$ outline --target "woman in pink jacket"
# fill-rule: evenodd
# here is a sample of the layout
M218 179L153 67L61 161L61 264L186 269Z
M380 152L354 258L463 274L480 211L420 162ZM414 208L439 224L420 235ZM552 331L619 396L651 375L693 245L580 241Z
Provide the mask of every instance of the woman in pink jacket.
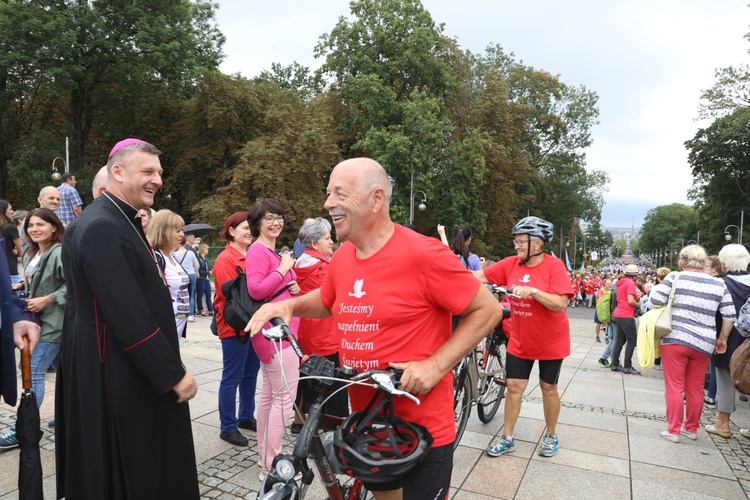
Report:
M296 393L299 370L299 359L288 342L272 343L259 334L251 338L253 347L261 362L262 390L256 413L257 417L257 433L261 472L260 479L264 478L271 466L274 458L281 451L285 424L291 413ZM251 207L248 218L251 234L256 240L249 248L245 258L248 292L254 300L264 300L276 295L271 301L282 301L300 293L300 288L297 283L292 256L287 252L280 255L276 253L276 242L284 227L286 211L278 200L266 198ZM293 318L289 326L295 336L299 326L299 318ZM272 327L268 323L265 328Z

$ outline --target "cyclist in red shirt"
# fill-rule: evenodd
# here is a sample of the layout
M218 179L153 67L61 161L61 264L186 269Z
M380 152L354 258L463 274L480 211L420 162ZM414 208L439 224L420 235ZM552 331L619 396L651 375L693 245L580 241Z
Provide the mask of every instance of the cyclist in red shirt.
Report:
M510 289L517 298L511 298L512 331L507 349L507 394L505 406L504 433L492 441L484 451L489 455L495 457L515 450L513 431L516 421L520 413L522 396L528 384L529 377L535 361L539 360L539 376L543 399L543 407L547 429L538 452L540 456L551 457L555 455L558 445L556 426L560 410L560 401L557 386L563 359L570 354L570 335L566 307L573 291L565 266L561 260L544 253L545 243L551 243L553 236L553 224L536 217L526 217L516 224L512 233L517 256L508 257L485 269L474 273L480 281L494 283Z
M254 336L269 318L280 317L288 322L292 316L311 317L333 317L340 344L341 363L362 370L392 367L403 370L401 388L418 396L422 403L418 406L404 398L394 398L395 416L426 426L435 441L422 462L405 476L385 483L364 483L379 498L448 498L455 436L455 419L445 417L453 414L452 368L501 320L502 310L490 292L477 281L448 248L436 239L426 237L392 222L389 213L391 185L385 170L373 159L359 158L344 161L335 167L330 178L325 206L332 218L337 237L347 239L336 252L321 288L296 299L266 304L253 317L247 328ZM350 389L352 411L362 410L373 395L369 388ZM464 319L451 336L451 316L460 314Z

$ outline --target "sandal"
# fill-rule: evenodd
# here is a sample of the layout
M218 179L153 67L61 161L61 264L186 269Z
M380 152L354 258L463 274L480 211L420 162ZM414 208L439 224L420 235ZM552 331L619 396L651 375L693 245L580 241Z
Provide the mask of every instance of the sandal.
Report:
M750 439L750 428L741 428L739 432L741 435L749 439Z
M717 435L724 438L731 438L732 434L731 431L720 431L715 428L715 425L711 424L707 424L706 426L705 424L705 429L708 433Z

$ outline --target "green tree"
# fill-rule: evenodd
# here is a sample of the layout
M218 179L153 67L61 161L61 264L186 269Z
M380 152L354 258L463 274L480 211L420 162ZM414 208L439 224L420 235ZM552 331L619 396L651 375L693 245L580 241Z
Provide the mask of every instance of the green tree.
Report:
M438 221L451 226L462 221L483 231L486 217L478 206L484 173L483 136L471 127L459 127L447 108L463 93L457 86L456 71L462 71L463 59L455 43L442 35L443 27L437 25L418 0L362 0L351 3L352 21L342 17L331 32L322 36L315 52L326 59L320 71L331 81L330 92L339 98L342 106L337 113L343 156L348 157L363 155L373 157L381 163L393 179L394 187L391 208L392 217L399 222L408 222L412 174L415 190L425 191L428 201L428 212L419 215L418 223L423 227L432 226Z
M702 242L707 242L710 249L718 249L723 243L724 228L730 224L739 225L740 215L750 204L750 158L748 154L750 147L750 108L740 108L730 114L716 119L709 127L699 130L695 137L685 143L694 181L689 196L695 201L700 214L700 227L702 231Z
M296 232L305 218L326 215L323 207L328 174L340 159L333 123L324 97L316 98L309 102L305 101L297 91L282 89L272 83L263 83L255 86L252 98L243 103L246 114L253 116L253 124L246 124L246 130L252 131L252 138L245 142L237 152L236 163L223 172L225 182L214 182L212 192L194 205L196 214L201 220L217 225L223 224L228 214L246 209L257 200L268 197L279 199L286 209L288 220L281 242L291 245L296 237Z
M152 93L162 93L165 86L186 96L191 92L199 76L216 69L221 59L220 48L224 39L216 27L214 19L215 4L204 0L109 2L90 2L82 0L51 1L6 0L0 4L0 50L3 54L0 88L1 115L15 117L17 122L31 111L36 93L45 87L50 95L66 96L68 121L61 134L71 136L71 170L78 171L84 166L87 140L94 129L107 122L108 131L101 133L107 143L133 132L132 124L142 118L132 113L147 113L148 108L141 105ZM0 154L0 191L3 187L3 157L7 159L14 155L13 140L17 139L18 128L9 127L2 138L4 142ZM114 109L126 111L122 116L114 113Z
M644 223L641 229L639 240L642 252L647 253L672 245L679 247L683 241L687 242L696 235L697 213L694 207L676 203L664 205L653 208L648 211L644 219Z

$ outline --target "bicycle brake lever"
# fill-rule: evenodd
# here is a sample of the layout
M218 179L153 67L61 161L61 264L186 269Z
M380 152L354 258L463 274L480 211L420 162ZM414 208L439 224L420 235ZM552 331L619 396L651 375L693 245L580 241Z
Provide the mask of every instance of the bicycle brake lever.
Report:
M262 331L263 336L267 339L271 341L281 341L286 338L286 334L282 330L281 326L273 326L273 327L263 330Z
M400 396L404 396L416 403L419 406L421 402L417 397L407 392L395 388L392 381L390 373L373 373L371 378L375 386L390 394Z

